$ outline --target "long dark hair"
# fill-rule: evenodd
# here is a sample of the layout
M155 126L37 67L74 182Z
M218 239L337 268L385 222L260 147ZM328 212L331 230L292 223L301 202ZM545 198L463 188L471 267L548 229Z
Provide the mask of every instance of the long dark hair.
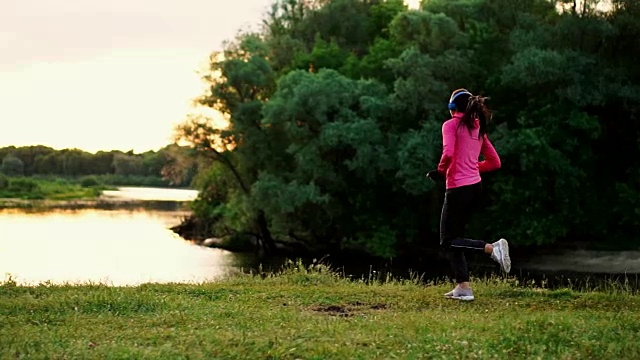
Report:
M458 89L452 93L451 97L453 97L457 94L462 92L462 94L456 96L453 102L457 111L463 111L460 109L465 109L464 114L461 119L461 124L463 124L470 130L475 127L475 119L479 119L479 138L483 138L487 131L487 125L491 118L491 112L485 104L485 100L490 99L487 97L483 97L479 95L472 95L465 89Z

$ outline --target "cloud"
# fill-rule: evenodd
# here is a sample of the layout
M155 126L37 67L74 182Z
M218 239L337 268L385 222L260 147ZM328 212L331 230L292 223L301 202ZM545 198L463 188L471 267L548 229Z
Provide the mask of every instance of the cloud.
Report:
M232 38L239 29L258 24L270 4L271 0L235 0L231 1L215 0L108 0L4 0L0 6L0 41L8 46L0 47L0 63L5 66L44 61L71 61L123 49L184 48L212 51L220 47L222 41Z

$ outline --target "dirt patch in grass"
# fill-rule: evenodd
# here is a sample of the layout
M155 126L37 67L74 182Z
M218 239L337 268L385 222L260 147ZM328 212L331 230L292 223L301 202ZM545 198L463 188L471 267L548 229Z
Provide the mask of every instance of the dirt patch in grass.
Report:
M370 310L383 310L388 309L388 305L383 303L370 304L366 304L359 302L354 302L346 305L322 305L314 306L310 309L315 312L331 316L344 317L349 317L365 313Z

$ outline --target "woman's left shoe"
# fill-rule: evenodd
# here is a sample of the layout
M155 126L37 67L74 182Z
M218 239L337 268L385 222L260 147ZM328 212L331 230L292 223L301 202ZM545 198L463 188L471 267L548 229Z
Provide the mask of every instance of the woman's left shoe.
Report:
M493 251L491 255L491 258L500 264L501 269L506 273L509 273L511 269L511 262L509 252L509 248L508 243L506 239L502 238L492 244L493 248Z

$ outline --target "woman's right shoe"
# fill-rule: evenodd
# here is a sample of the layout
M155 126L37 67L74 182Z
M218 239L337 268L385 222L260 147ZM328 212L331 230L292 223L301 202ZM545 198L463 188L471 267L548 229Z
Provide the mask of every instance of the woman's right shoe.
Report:
M451 291L447 293L444 294L445 297L452 299L466 301L470 301L474 300L474 297L473 292L471 288L464 289L457 287Z

